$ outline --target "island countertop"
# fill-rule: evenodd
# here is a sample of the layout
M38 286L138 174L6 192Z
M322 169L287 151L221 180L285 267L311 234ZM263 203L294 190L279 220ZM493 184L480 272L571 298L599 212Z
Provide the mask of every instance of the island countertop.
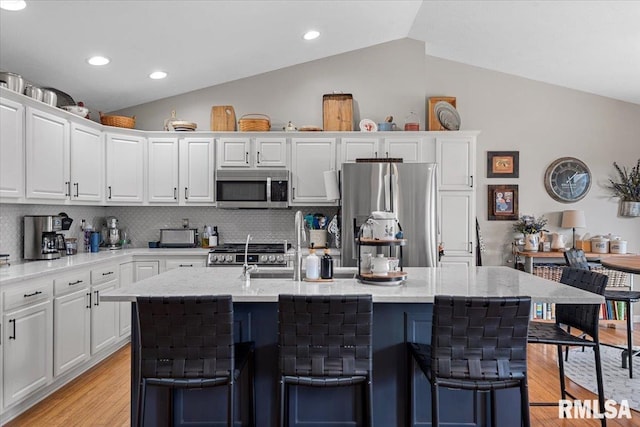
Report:
M533 301L544 303L603 303L604 297L545 279L507 267L474 267L447 266L436 268L404 268L408 275L406 281L399 285L377 285L363 284L354 278L348 279L336 279L332 282L310 282L285 279L251 278L248 284L241 277L241 267L174 269L120 288L100 293L101 301L135 301L138 296L164 296L231 295L234 302L277 302L279 294L326 295L371 294L375 303L433 303L435 295L484 296L531 296ZM350 271L357 272L354 268L337 268L337 272L344 273ZM271 271L268 267L260 271Z

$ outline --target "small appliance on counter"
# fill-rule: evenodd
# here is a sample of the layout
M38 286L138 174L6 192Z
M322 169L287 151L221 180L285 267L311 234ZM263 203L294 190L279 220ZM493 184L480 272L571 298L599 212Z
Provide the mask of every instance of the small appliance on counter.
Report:
M116 250L122 248L121 241L121 230L118 226L118 219L112 216L106 218L104 226L102 230L102 240L106 248L110 250Z
M189 228L182 228L178 229L160 229L160 238L159 247L164 248L192 248L197 246L197 229Z
M63 235L57 232L62 231L62 217L53 215L28 215L23 218L24 224L24 260L48 260L60 258L61 255L66 255L65 239Z

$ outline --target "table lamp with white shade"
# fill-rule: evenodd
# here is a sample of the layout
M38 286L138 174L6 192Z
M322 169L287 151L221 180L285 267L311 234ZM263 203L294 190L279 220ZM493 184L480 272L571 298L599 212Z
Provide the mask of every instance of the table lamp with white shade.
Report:
M584 211L580 210L564 210L562 216L562 220L561 227L566 228L572 228L573 230L572 248L575 249L575 245L576 241L575 236L575 228L586 228L586 223Z

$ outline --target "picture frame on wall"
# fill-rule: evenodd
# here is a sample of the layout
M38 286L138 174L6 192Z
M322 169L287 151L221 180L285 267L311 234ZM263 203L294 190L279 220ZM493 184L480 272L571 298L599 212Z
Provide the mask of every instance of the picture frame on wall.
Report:
M487 178L519 178L519 151L487 151Z
M516 220L519 218L518 195L518 185L488 185L488 220Z

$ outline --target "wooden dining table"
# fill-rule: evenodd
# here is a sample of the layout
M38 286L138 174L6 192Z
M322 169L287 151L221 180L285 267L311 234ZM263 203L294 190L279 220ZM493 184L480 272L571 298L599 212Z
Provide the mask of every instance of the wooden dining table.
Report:
M605 267L611 269L633 274L640 274L640 255L626 255L628 256L610 257L601 259L601 264Z

